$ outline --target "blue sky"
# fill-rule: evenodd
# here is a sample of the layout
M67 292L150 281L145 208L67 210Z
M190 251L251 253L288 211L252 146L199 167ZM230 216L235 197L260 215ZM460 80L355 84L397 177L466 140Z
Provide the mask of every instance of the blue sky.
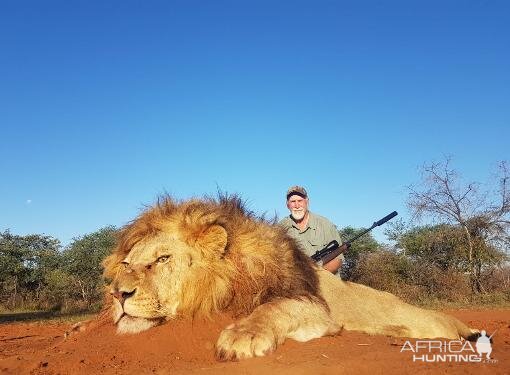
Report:
M7 229L16 234L43 233L59 238L63 243L107 225L122 226L165 190L180 199L214 193L217 188L241 194L255 212L286 215L284 193L289 185L302 184L310 191L311 208L341 226L366 226L395 209L406 219L407 185L418 182L420 165L452 155L454 167L470 180L485 181L500 160L510 160L510 4L502 1L233 1L5 1L0 6L0 145L0 231ZM381 228L376 230L376 238L383 239Z

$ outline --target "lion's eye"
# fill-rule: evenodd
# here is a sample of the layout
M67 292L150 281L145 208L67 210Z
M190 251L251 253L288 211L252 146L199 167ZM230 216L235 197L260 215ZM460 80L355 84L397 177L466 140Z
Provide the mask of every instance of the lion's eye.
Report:
M157 262L160 263L165 263L169 260L170 256L166 255L162 256L161 256L157 258Z

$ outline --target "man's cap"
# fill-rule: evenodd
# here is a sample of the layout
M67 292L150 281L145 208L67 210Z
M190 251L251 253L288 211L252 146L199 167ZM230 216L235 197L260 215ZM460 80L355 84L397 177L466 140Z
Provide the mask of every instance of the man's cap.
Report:
M290 187L287 191L286 198L289 199L289 197L295 194L300 196L304 198L307 198L308 195L306 190L304 187L298 186L296 186L298 185Z

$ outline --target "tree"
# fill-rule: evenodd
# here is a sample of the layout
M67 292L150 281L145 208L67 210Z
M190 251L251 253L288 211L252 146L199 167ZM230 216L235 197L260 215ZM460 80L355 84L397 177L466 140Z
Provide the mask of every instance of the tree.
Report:
M0 234L0 303L7 303L12 307L16 307L18 300L37 300L41 292L45 285L45 274L50 270L58 267L60 260L60 241L50 236L35 234L23 236L15 235L6 230Z
M509 180L509 174L506 162L501 162L496 177L497 182L494 191L479 192L480 183L471 182L466 184L462 182L457 172L450 167L451 158L446 158L445 162L426 165L422 168L422 179L419 185L409 187L410 192L408 200L408 205L415 219L419 219L426 215L438 222L457 226L462 232L464 254L470 279L472 293L479 293L483 291L481 280L482 270L487 263L494 259L495 254L503 254L510 242L508 231L510 224L510 196L508 188Z
M112 226L108 226L97 231L75 239L64 251L63 256L64 257L65 271L73 277L69 280L73 283L75 290L88 308L94 301L101 301L101 297L103 289L102 270L101 262L112 250L115 244L117 229Z
M403 222L397 222L385 232L391 240L396 241L395 247L402 255L425 264L433 265L444 271L453 269L457 271L464 272L469 269L464 256L464 234L459 227L447 224L429 225L407 228L399 232L398 226Z

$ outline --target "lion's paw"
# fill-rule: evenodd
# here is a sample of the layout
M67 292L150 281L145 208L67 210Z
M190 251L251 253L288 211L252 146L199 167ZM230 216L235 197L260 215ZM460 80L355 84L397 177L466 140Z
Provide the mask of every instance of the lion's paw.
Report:
M263 356L275 350L277 345L277 341L272 331L261 327L251 326L247 324L241 324L232 324L222 331L216 345L216 358L221 361L234 360L259 356Z

